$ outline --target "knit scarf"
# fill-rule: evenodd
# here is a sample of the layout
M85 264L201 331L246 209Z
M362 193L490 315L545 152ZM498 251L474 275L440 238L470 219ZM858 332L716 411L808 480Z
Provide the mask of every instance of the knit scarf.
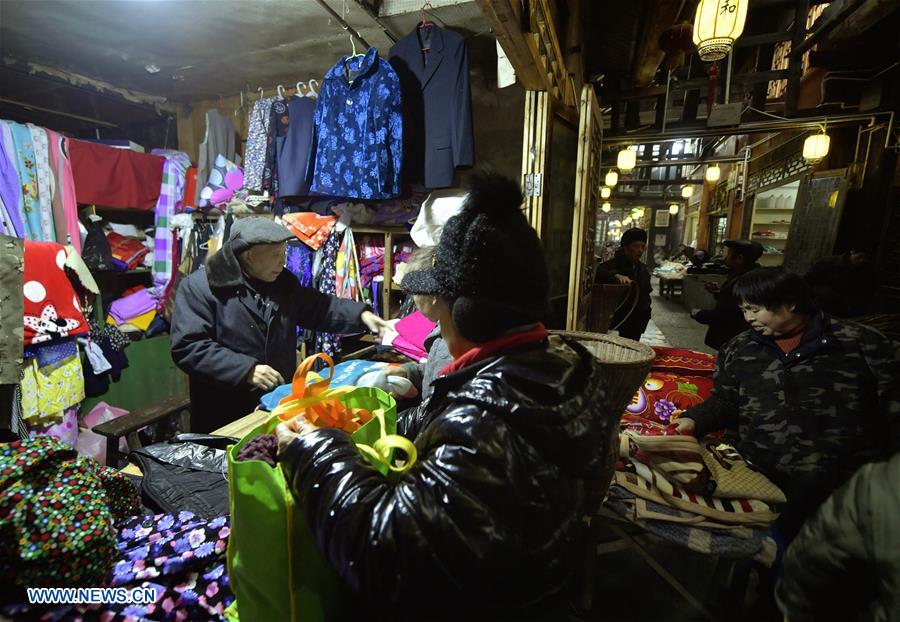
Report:
M446 375L458 371L501 352L517 346L540 342L547 338L548 333L544 325L540 323L527 330L505 335L479 345L471 349L441 370L441 375Z

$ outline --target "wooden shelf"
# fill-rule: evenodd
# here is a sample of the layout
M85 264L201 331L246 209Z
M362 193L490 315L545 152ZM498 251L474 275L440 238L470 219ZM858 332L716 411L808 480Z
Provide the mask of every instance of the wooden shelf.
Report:
M776 211L780 212L787 211L792 211L795 209L792 207L788 208L756 208L755 212L756 211L759 212Z
M785 241L787 240L787 236L782 237L776 236L765 236L753 235L750 237L757 239L762 239L776 241Z
M389 233L393 235L409 235L409 231L404 227L385 227L369 226L367 225L363 226L351 225L350 228L354 234L384 234Z

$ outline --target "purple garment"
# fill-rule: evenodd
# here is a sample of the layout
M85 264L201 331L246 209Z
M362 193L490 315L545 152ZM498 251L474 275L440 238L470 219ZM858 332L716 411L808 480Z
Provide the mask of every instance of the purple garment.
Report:
M312 283L312 269L315 252L309 246L302 242L298 241L292 241L288 243L287 249L286 266L289 271L296 276L301 285L305 287L310 287Z
M25 228L21 213L22 197L21 186L15 162L10 154L13 144L11 131L5 123L0 122L0 130L2 134L0 138L0 201L3 207L4 232L9 235L21 238L25 238Z
M143 289L128 296L118 299L111 304L109 313L115 321L117 325L123 324L132 319L156 309L157 305L157 300L150 293L148 289Z

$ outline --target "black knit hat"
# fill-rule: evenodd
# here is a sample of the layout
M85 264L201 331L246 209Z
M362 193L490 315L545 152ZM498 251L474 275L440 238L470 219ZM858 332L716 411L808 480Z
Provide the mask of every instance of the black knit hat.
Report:
M488 341L515 327L542 321L549 312L549 281L546 263L538 236L520 209L523 199L521 191L517 183L505 177L490 173L477 173L471 177L469 194L461 212L449 220L443 229L433 268L410 272L403 279L402 286L408 293L438 295L451 301L453 319L462 335L473 342Z
M648 240L648 236L645 230L638 228L632 228L625 231L621 237L620 242L620 246L623 248L634 242L642 242L646 243Z

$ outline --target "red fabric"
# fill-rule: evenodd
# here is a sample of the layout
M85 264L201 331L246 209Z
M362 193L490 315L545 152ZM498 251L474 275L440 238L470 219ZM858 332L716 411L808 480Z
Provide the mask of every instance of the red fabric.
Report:
M667 424L674 422L684 411L705 401L712 392L713 382L711 378L696 376L682 376L674 374L652 371L635 394L630 404L626 406L626 413L660 423Z
M539 324L535 327L527 331L504 336L471 349L441 370L441 375L446 375L462 369L512 347L545 340L549 334L543 324Z
M427 357L427 352L424 345L427 337L436 328L436 323L428 320L421 312L417 311L400 320L394 328L399 334L392 344L395 350L417 361Z
M144 257L149 253L149 249L139 241L133 238L129 238L115 232L111 232L107 234L107 239L111 252L113 258L125 264L128 270L134 269L142 262Z
M652 365L653 370L692 376L712 376L715 368L715 356L690 350L665 347L654 347L657 356Z
M296 213L287 213L282 216L282 222L296 237L315 250L322 248L335 226L337 221L333 216L323 216L313 212L300 212Z
M77 202L83 204L93 204L107 207L149 210L155 209L160 194L165 158L78 140L68 140Z
M66 253L62 245L52 242L38 242L25 240L24 247L24 345L37 344L88 333L88 327L84 317L75 291L64 270Z
M197 166L192 166L186 170L185 189L182 205L182 209L190 208L197 209L196 199L197 193Z

